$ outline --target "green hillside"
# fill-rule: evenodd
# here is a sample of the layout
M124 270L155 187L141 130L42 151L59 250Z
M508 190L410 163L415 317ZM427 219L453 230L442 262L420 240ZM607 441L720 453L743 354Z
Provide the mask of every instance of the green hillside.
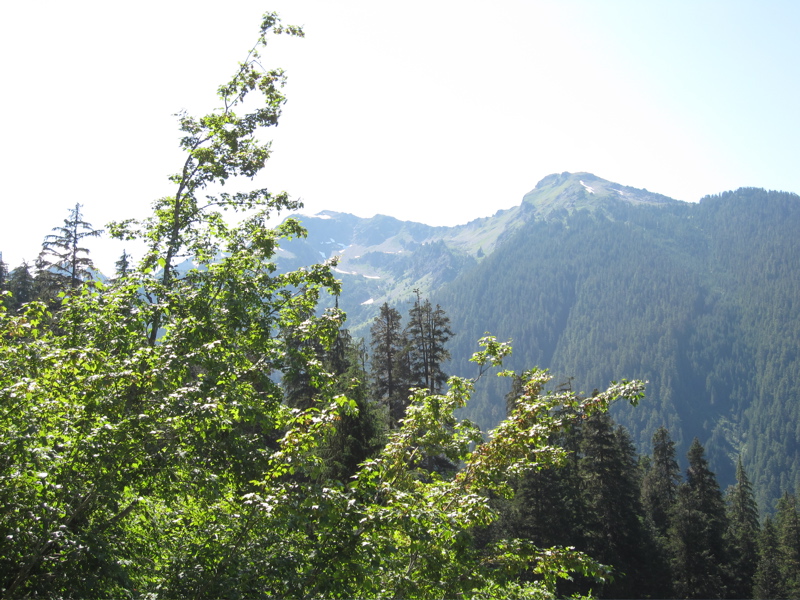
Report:
M560 173L543 178L518 206L458 227L432 227L379 215L368 220L332 211L302 219L310 235L281 246L279 267L287 269L338 256L337 274L344 284L338 304L347 311L350 329L357 336L368 338L370 325L384 301L404 309L417 289L447 310L456 336L451 342L453 374L470 375L475 341L486 332L514 341L513 369L535 364L551 369L556 381L587 392L605 386L612 377L648 379L648 398L636 411L620 407L615 417L628 427L640 452L646 449L655 430L663 425L672 432L682 456L695 436L701 440L723 485L733 483L735 461L740 452L754 483L760 506L769 509L782 491L794 489L800 482L799 368L800 312L800 244L795 233L800 227L800 199L793 194L743 188L692 204L604 180L589 173ZM487 428L504 417L505 380L485 380L466 413Z
M619 407L615 418L628 427L638 447L645 449L657 427L667 426L683 451L696 435L707 447L711 463L723 483L733 483L735 457L741 453L762 507L771 507L783 489L794 489L800 481L800 407L800 366L797 353L800 324L798 317L800 244L795 233L800 225L800 197L791 194L744 189L689 204L669 200L653 204L606 201L551 209L549 218L529 222L489 257L433 296L446 309L458 334L452 343L454 373L468 372L467 359L475 339L486 331L514 339L515 354L510 365L535 364L550 368L556 380L588 392L615 377L648 379L648 399L637 409ZM498 380L487 382L467 412L484 425L504 417L504 389ZM592 201L571 181L560 191L584 202Z

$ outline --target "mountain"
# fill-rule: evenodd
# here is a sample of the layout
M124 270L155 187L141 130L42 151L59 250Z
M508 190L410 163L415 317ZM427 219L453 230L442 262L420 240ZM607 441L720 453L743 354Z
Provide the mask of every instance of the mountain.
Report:
M353 331L365 335L363 326L377 314L377 307L384 302L399 304L411 298L414 289L420 289L424 295L428 295L472 268L506 236L524 222L518 208L510 211L500 211L490 218L479 219L459 227L435 227L404 221L381 215L366 219L343 213L328 211L300 218L309 233L305 239L294 239L283 243L278 253L278 267L283 270L293 269L326 259L337 257L336 270L344 283L339 305L346 308Z
M356 333L366 335L364 324L372 319L383 302L399 304L409 301L415 288L427 296L475 266L524 225L532 221L555 218L578 210L607 211L618 205L658 205L680 203L664 196L609 182L588 173L563 174L545 177L532 191L525 195L520 206L496 212L492 217L482 218L454 227L436 227L414 222L402 221L383 215L367 218L331 211L323 211L315 215L299 217L308 231L308 237L284 242L279 250L278 267L285 271L335 257L339 260L336 269L344 283L339 305L347 308L350 323Z
M662 195L610 182L588 173L578 173L574 174L573 173L552 174L541 180L534 189L523 197L523 206L533 207L535 214L538 218L552 218L564 212L571 213L577 210L600 211L606 213L615 206L626 205L648 205L653 206L674 205L680 202Z
M640 378L649 381L647 397L638 408L615 406L614 418L627 427L641 452L649 452L653 431L667 425L682 454L695 436L702 442L722 484L733 483L735 459L741 453L762 509L770 509L783 490L800 489L800 237L800 199L798 195L747 188L706 198L696 205L606 181L587 173L564 173L543 178L518 207L457 227L431 227L381 216L365 219L329 212L303 220L310 237L287 245L286 263L339 255L344 289L340 302L357 334L367 337L370 318L384 300L396 305L408 301L416 287L445 309L457 334L450 344L453 374L474 375L468 359L484 332L513 339L514 353L506 365L517 370L536 365L550 369L556 383L587 391L606 386L611 379ZM505 378L484 378L465 414L488 428L504 417Z

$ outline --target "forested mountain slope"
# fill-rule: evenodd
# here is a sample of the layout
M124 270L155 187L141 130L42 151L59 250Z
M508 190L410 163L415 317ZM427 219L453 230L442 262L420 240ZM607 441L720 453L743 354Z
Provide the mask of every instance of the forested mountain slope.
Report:
M588 173L562 173L545 177L518 207L457 227L433 227L379 216L368 219L330 212L302 219L309 238L284 244L279 265L294 268L336 255L341 257L337 270L344 283L339 305L348 312L350 329L364 338L382 302L398 305L408 302L417 288L448 313L455 336L451 342L451 374L472 375L468 359L484 332L515 341L512 369L534 364L551 369L556 381L587 392L604 387L612 377L648 379L648 397L639 408L619 407L614 417L628 427L639 449L645 451L655 430L663 425L673 433L681 457L695 436L703 443L723 486L733 482L737 454L741 453L762 507L769 510L782 491L795 489L800 481L800 367L798 355L800 340L800 240L800 198L793 194L743 188L692 204L606 181ZM491 378L483 381L466 414L488 428L504 417L507 380Z
M658 426L668 427L684 451L695 435L706 445L712 465L724 483L732 483L736 455L741 452L762 507L769 508L783 489L795 489L800 475L800 366L798 359L800 292L800 244L795 233L800 225L800 197L750 188L705 198L699 205L665 201L657 205L606 203L601 211L576 210L529 222L482 263L435 294L433 299L447 309L458 336L452 341L453 373L469 369L466 361L474 340L485 332L514 339L515 354L510 365L535 364L550 368L557 380L589 392L616 376L649 380L647 399L636 410L620 406L615 417L629 428L639 448L645 448ZM488 381L468 411L477 421L493 423L504 416L502 381Z
M660 195L606 181L589 173L564 173L547 176L523 198L521 205L455 227L435 227L378 214L371 218L361 218L350 214L328 211L300 218L308 233L307 237L283 242L279 250L278 265L281 270L290 270L334 257L339 261L336 270L344 283L340 304L347 309L351 329L365 336L367 328L363 326L377 315L377 307L386 302L395 304L408 302L416 289L424 295L430 294L468 271L497 248L502 247L518 229L527 223L581 209L605 211L618 204L655 205L678 202Z

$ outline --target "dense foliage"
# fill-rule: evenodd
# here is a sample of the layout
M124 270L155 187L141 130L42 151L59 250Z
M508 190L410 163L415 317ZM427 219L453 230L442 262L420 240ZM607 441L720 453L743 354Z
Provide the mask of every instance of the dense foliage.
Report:
M123 253L115 277L105 283L92 280L91 262L80 240L99 234L76 208L45 242L37 268L0 266L0 596L10 598L310 598L534 598L593 593L606 597L795 598L800 592L800 521L796 497L796 439L792 406L774 403L774 393L796 396L795 329L786 326L797 289L782 245L787 231L765 229L777 213L792 224L797 198L748 189L690 207L638 208L620 205L603 214L576 213L530 224L448 292L455 319L417 293L404 324L399 310L384 303L371 326L371 362L365 344L351 339L339 307L321 310L323 295L339 298L332 262L280 273L275 264L278 243L305 235L295 219L269 229L268 215L300 205L268 190L214 192L258 173L270 154L260 130L276 124L283 104L283 72L262 70L258 55L272 33L303 34L267 13L257 42L230 81L218 89L221 108L199 118L179 114L185 163L171 178L174 193L156 201L150 219L111 224L114 236L143 241L148 251L138 264ZM446 377L447 346L457 329L463 355L470 334L464 314L524 341L517 364L547 363L576 378L555 386L541 369L500 372L511 385L487 385L474 412L499 424L488 434L460 417L487 370L510 360L510 346L486 335L471 358L476 377ZM724 495L698 436L690 444L682 479L671 428L743 449L731 488ZM615 370L651 378L653 409L642 416L619 409L635 436L613 422L606 410L616 398L639 402L643 384L623 382L585 396L572 386L591 387ZM766 464L767 474L757 471L764 495L783 492L774 515L760 524L757 498L744 466ZM501 285L499 262L510 247L519 255L508 269L517 287ZM747 263L744 244L761 260L762 269L734 279ZM652 432L652 456L637 457L634 440ZM743 425L725 421L735 408L745 410ZM743 379L742 360L752 360L755 373ZM709 407L694 400L697 389L710 398ZM222 216L226 210L240 215L237 225ZM777 439L789 452L773 452ZM188 257L194 268L177 269Z
M615 398L638 402L643 385L623 382L587 398L568 390L545 392L548 374L534 369L517 376L518 394L508 419L486 436L472 423L454 418L473 392L474 379L451 377L445 389L433 364L443 356L443 315L419 302L410 337L424 362L412 363L412 372L425 377L426 388L413 391L402 417L380 446L379 410L365 398L363 354L342 329L343 314L338 310L316 311L321 293L339 291L330 263L278 274L273 261L279 240L304 234L297 221L289 220L274 230L266 226L269 213L298 206L285 195L263 190L213 194L223 185L254 176L268 159L269 147L259 139L260 129L276 124L281 109L283 73L262 70L258 55L272 33L302 34L267 13L257 42L230 81L218 88L221 108L199 118L179 114L185 163L171 178L174 193L156 201L151 218L109 225L113 236L144 241L147 250L137 265L124 254L116 277L106 284L85 282L78 265L68 289L43 303L22 297L27 268L9 275L0 310L0 587L2 597L88 598L447 597L551 597L558 579L574 573L602 580L608 571L588 556L567 547L545 548L523 539L501 537L479 546L474 535L499 517L491 500L512 496L507 479L564 463L568 453L550 440L571 423L604 412ZM486 336L473 359L481 371L499 366L511 347ZM442 475L428 466L439 457L460 468ZM225 210L242 214L238 225L222 217ZM176 267L189 256L195 266L186 273ZM424 311L440 324L433 338ZM83 223L77 207L73 222Z
M797 195L749 188L702 199L698 204L676 202L655 206L608 203L605 210L552 213L548 218L531 221L503 240L492 254L431 297L446 308L458 335L450 346L454 361L449 371L461 374L467 367L468 341L486 330L515 340L515 354L509 365L539 364L548 367L559 382L572 378L577 389L591 390L616 375L649 380L647 401L640 410L615 409L614 417L628 428L638 449L643 452L657 428L664 426L673 434L681 458L697 436L707 449L709 463L726 486L734 482L737 455L751 476L754 493L763 510L772 511L782 491L800 486L800 413L800 366L796 350L800 333L796 299L800 296L797 262L800 258L800 243L795 232L800 224L800 199ZM483 424L495 423L504 416L501 398L508 388L492 380L479 388L467 416Z
M614 577L601 583L576 580L559 584L563 593L594 591L601 598L759 598L796 597L797 549L797 508L794 495L786 493L780 503L778 519L759 523L757 506L744 468L737 469L737 483L723 494L705 458L704 447L695 439L687 456L689 465L683 479L675 461L674 445L666 429L660 428L653 437L652 454L635 460L630 438L625 429L614 425L606 413L579 420L553 438L553 442L571 451L561 469L530 472L514 481L515 494L511 500L495 501L501 517L479 538L485 542L503 536L523 537L538 545L571 545L614 567Z

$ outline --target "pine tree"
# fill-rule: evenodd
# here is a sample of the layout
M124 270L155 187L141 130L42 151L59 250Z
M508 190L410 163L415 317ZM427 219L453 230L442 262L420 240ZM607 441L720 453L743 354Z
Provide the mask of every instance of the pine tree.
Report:
M411 383L413 387L423 388L433 393L440 393L447 377L442 368L443 363L451 357L445 346L448 340L452 337L453 333L449 326L449 319L443 309L438 304L434 309L428 299L421 301L419 290L414 290L416 294L416 300L409 313L409 321L404 333L408 348Z
M6 283L6 289L11 292L12 296L7 305L10 310L17 310L23 305L37 298L36 297L34 283L34 279L30 272L30 268L26 261L19 266L11 271Z
M404 351L404 342L402 334L400 313L385 302L380 308L379 315L375 319L371 328L371 375L374 397L383 403L388 409L390 426L394 428L403 417L408 401L408 368Z
M131 270L131 262L130 264L131 255L126 252L128 251L124 250L119 259L115 263L115 279L121 279L127 276Z
M375 454L385 443L385 434L387 426L385 412L369 397L368 380L366 369L366 349L362 340L355 342L347 329L342 329L326 355L325 364L336 376L335 390L355 402L357 412L342 415L336 427L335 433L328 439L324 449L327 474L331 479L346 483L357 470L358 465Z
M780 553L776 530L772 519L768 516L765 520L759 536L759 546L758 564L753 580L753 597L759 599L771 599L787 597L781 572Z
M2 257L2 252L0 252L0 291L5 291L6 289L7 281L9 273L8 268Z
M91 237L97 237L102 234L102 230L94 229L90 223L84 220L81 211L81 204L76 203L75 207L69 211L69 215L62 226L53 228L54 233L45 237L37 266L37 271L49 273L59 291L73 290L80 286L82 282L91 279L94 266L88 255L89 250L81 246L84 239Z
M714 473L709 469L704 449L695 437L687 455L689 463L686 475L686 482L679 487L677 499L670 518L669 542L674 592L678 598L722 598L726 596L726 559L724 536L727 526L724 502Z
M776 517L776 526L779 545L780 569L786 596L792 598L800 598L800 515L798 515L798 508L797 497L793 494L785 492L778 502Z
M643 513L634 447L626 431L621 428L615 429L609 415L601 414L586 420L582 428L578 469L582 484L582 494L585 513L585 551L599 561L613 566L616 573L614 581L604 586L600 596L618 598L648 596L656 590L648 589L653 583L652 563L651 559L653 545L642 523Z
M676 459L675 445L670 436L669 432L666 428L662 427L655 432L652 439L653 451L652 458L642 480L642 500L646 514L652 521L659 535L666 536L669 523L669 514L675 502L680 481L680 468Z
M727 497L727 512L729 525L726 537L727 546L730 557L731 571L731 583L732 587L729 593L729 597L736 598L751 598L753 594L753 579L758 563L758 542L759 533L758 510L753 494L751 485L739 457L736 473L737 483L728 490Z

